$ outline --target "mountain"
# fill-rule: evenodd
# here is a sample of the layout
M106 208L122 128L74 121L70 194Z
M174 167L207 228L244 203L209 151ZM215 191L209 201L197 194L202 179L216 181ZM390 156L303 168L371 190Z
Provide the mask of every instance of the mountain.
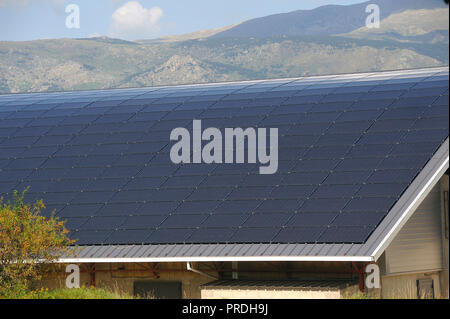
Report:
M432 34L431 39L440 34L448 34L449 26L449 12L447 8L442 8L438 9L407 10L402 12L393 14L383 20L380 24L380 28L374 28L370 29L364 26L343 36L352 36L362 38L394 38L406 40L413 37L420 37L418 41L423 41L427 34ZM408 20L408 24L404 22Z
M309 35L330 35L335 34L348 33L364 26L368 14L365 10L368 4L377 4L380 8L381 19L386 18L392 14L401 12L407 10L432 9L449 7L441 0L373 0L362 3L351 5L330 5L324 6L311 10L299 10L287 13L271 15L246 21L234 27L214 35L215 38L236 37L267 37L284 35L288 36Z
M237 26L239 25L239 23L231 25L216 29L212 29L202 30L185 34L177 35L171 35L154 39L149 39L139 40L135 42L145 44L164 43L177 42L198 39L204 39Z
M18 42L0 42L0 93L33 92L151 86L290 77L427 67L449 65L449 25L448 8L440 8L440 3L433 0L408 0L408 8L414 5L416 9L398 10L398 1L389 1L391 13L382 20L380 29L369 29L352 24L351 28L345 26L331 30L326 29L335 22L328 22L330 7L349 10L350 16L355 6L328 6L312 10L308 14L317 17L309 27L309 35L290 35L275 32L271 36L257 37L220 37L221 33L230 32L244 24L218 30L206 30L195 33L156 40L133 42L103 37L80 39L61 39ZM290 24L287 18L285 31ZM423 8L427 4L433 8Z
M71 39L48 40L24 42L0 42L0 93L94 89L182 84L288 77L294 77L317 74L344 73L438 66L448 65L448 44L436 43L428 44L390 40L372 40L333 36L302 36L300 37L275 37L263 39L254 38L208 39L146 45L135 43L105 43L104 39L95 40L91 39L76 40Z

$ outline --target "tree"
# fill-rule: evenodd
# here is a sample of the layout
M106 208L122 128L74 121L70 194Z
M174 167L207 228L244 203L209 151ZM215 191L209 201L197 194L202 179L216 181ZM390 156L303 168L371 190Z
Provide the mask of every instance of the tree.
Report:
M45 207L42 201L38 201L33 204L25 204L24 199L25 191L20 194L15 190L12 202L4 202L3 198L0 198L0 296L6 292L24 290L28 288L32 280L38 280L42 277L39 268L40 265L54 261L64 252L68 252L67 247L75 242L67 237L68 231L64 226L64 222L53 216L47 217L40 215L41 212Z

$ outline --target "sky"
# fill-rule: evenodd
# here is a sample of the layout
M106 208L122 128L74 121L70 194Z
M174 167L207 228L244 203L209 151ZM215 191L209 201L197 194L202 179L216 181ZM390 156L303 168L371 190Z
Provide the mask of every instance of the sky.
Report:
M21 41L56 38L80 38L98 36L105 36L129 40L148 39L174 34L181 34L206 29L214 29L244 21L253 18L302 9L310 9L329 4L338 4L345 5L363 2L363 0L213 0L139 0L135 1L115 0L0 0L0 41Z

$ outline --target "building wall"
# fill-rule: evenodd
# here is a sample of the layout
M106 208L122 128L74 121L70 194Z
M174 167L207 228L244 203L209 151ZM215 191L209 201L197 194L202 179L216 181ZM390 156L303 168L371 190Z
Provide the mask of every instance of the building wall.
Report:
M386 273L390 274L410 272L441 270L443 261L442 254L441 214L441 199L440 184L438 183L431 191L404 226L386 250Z
M168 264L162 264L155 270L159 278L155 278L152 270L143 270L143 266L138 264L96 264L95 286L133 295L133 285L135 281L171 281L182 282L182 298L187 299L209 298L230 299L265 298L299 299L306 298L323 298L327 299L346 298L354 298L358 296L357 275L349 273L336 273L336 269L349 269L347 263L339 263L338 267L334 263L288 263L289 272L283 263L247 263L238 267L243 271L238 273L239 279L271 280L322 279L341 279L356 280L355 284L351 285L347 289L333 290L324 288L312 290L267 288L251 289L218 289L212 288L202 289L201 286L215 279L186 271L184 263L172 263ZM416 280L421 279L432 278L434 282L435 296L440 297L440 272L397 275L381 275L381 289L376 289L369 291L370 298L417 298L417 289ZM66 275L63 268L50 274L39 283L40 286L51 288L64 287ZM81 272L81 285L88 287L90 283L89 273ZM314 264L318 267L318 272L310 272ZM206 269L205 264L201 265L195 265L196 268ZM224 273L225 277L231 278L230 274ZM272 270L278 267L278 271Z
M448 262L448 253L449 245L445 227L445 213L448 219L448 211L444 206L444 193L448 191L448 176L444 175L416 211L387 249L378 262L382 270L381 293L382 298L417 298L417 280L424 279L433 279L434 291L435 298L448 298L449 291Z
M202 291L201 286L215 279L187 271L185 263L159 263L154 271L160 278L155 278L153 271L147 267L156 265L134 263L120 264L95 264L95 286L132 295L135 281L169 281L182 282L182 298L187 299L210 298L340 298L345 290L313 290L309 291L288 289L284 290L279 289L239 290L214 290ZM238 279L271 280L338 279L353 280L357 283L357 275L352 272L351 263L327 262L316 263L312 262L261 262L257 263L251 262L245 262L237 264ZM38 285L49 288L65 287L65 267L61 267L49 274ZM217 265L209 263L193 263L193 267L207 272L218 277L219 273L210 270ZM221 278L232 278L233 266L229 263L223 263L220 274ZM85 265L81 269L81 286L90 287L90 276ZM357 284L346 289L349 295L357 292Z
M440 275L441 294L442 298L449 298L449 205L449 176L445 174L441 181L441 212L442 210L441 218L442 226L443 258L443 270Z
M433 272L431 273L419 273L399 275L382 276L381 285L381 290L382 292L381 297L385 299L418 299L417 280L424 279L433 279L434 287L434 294L435 298L441 298L440 281L440 272Z
M148 265L133 263L117 264L104 263L95 265L95 287L101 288L133 295L134 291L134 281L140 281L181 282L182 292L182 298L187 299L197 299L201 297L200 292L200 286L212 280L211 278L205 277L187 270L185 263L167 263L159 265L153 272ZM56 270L44 277L38 285L44 287L50 288L65 287L65 279L67 274L64 272L64 268ZM80 286L90 287L90 275L82 266L80 276ZM154 272L158 276L156 279Z

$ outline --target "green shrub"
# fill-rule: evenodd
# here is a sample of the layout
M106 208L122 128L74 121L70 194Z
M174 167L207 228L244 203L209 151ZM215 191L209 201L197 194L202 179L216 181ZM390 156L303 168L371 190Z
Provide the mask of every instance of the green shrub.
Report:
M23 203L26 190L20 194L15 190L12 202L5 202L0 197L0 297L8 297L22 294L29 290L31 281L40 279L42 274L41 271L44 264L53 262L74 242L68 238L68 231L65 227L63 222L53 216L49 217L42 216L41 212L45 207L42 201L38 201L32 204Z

